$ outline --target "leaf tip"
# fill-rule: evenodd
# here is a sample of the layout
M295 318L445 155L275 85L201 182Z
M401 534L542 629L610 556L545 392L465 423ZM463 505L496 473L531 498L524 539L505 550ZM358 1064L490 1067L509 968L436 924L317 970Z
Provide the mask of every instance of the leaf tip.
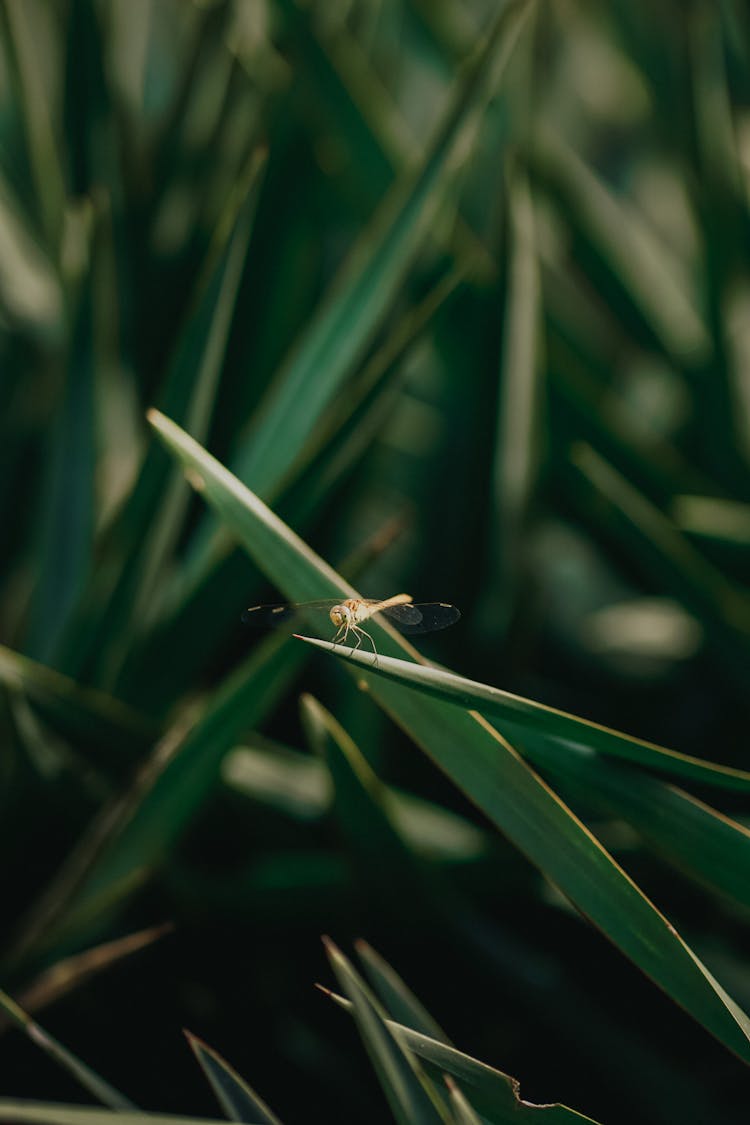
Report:
M329 960L333 963L345 964L345 959L343 954L334 941L327 935L321 935L321 940Z

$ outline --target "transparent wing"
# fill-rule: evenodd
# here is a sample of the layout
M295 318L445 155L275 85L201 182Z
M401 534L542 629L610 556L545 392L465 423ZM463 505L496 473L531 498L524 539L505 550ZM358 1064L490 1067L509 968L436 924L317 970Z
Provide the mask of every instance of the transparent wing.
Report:
M313 612L318 611L327 616L333 606L340 603L342 599L329 598L320 600L301 603L285 603L260 605L248 608L242 614L241 619L243 623L250 626L263 628L278 627L288 624L298 618L307 611Z
M457 607L447 603L436 603L407 603L389 607L382 610L383 615L390 619L398 630L402 633L412 635L436 631L447 627L458 621L461 615Z
M367 607L370 616L380 613L387 617L400 632L412 635L440 630L456 622L461 616L458 608L447 603L403 603L378 609L384 599L362 599L361 604ZM304 616L317 618L319 613L322 624L331 625L328 616L332 607L347 600L343 598L329 598L310 602L267 604L247 608L242 615L242 622L250 626L264 628L282 627ZM366 617L361 619L362 624L366 624Z

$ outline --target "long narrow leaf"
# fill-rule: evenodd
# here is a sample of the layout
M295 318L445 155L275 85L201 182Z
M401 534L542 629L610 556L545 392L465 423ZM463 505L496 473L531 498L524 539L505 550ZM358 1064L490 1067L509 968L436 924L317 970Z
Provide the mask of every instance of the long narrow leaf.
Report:
M518 729L518 740L524 755L574 803L580 799L589 808L621 818L634 827L646 844L669 862L713 891L720 891L743 905L750 906L750 829L680 789L621 765L593 756L580 748L551 742L543 737ZM512 724L507 731L513 736L515 732Z
M291 512L303 520L331 501L332 489L339 489L377 438L394 405L404 359L442 305L453 294L463 275L457 270L441 278L423 300L395 320L393 329L368 361L347 394L333 401L305 448L299 450L277 490ZM207 573L198 556L186 564L163 630L156 642L158 653L169 652L169 675L160 674L156 686L168 699L177 685L189 683L197 665L205 665L236 614L233 592L246 565L234 552L217 560ZM150 651L145 659L137 646L127 664L129 695L140 698L145 682L152 691L155 685L150 670L155 659ZM192 632L199 615L202 645L199 651L181 642L184 629Z
M443 196L447 164L470 115L477 106L488 71L494 66L494 78L511 52L530 6L524 1L508 4L481 43L415 173L395 188L360 245L354 249L327 300L262 409L260 422L236 464L237 475L265 494L284 469L288 451L301 448L322 408L329 402L367 343L399 286L412 259L429 230Z
M387 1024L397 1033L399 1040L424 1063L442 1073L452 1075L470 1092L471 1101L487 1119L500 1125L513 1125L515 1121L532 1122L539 1120L540 1113L545 1113L544 1125L574 1125L593 1120L560 1104L540 1105L521 1100L518 1080L443 1042L416 1030L410 1026L387 1020ZM351 1002L330 992L331 997L339 1006L351 1011Z
M403 1049L372 1001L364 985L346 958L330 941L326 940L326 951L332 967L341 985L351 1001L353 1014L396 1121L403 1125L445 1125L449 1120L416 1061Z
M450 1042L446 1034L394 970L382 957L363 940L356 943L357 952L364 965L370 979L386 1009L397 1022L404 1023L415 1030L445 1043Z
M750 594L726 576L694 547L656 505L586 443L580 442L572 449L572 459L579 482L582 478L606 504L605 513L617 535L646 568L680 597L701 620L717 657L721 659L728 674L743 692L747 686L748 660L750 653Z
M35 196L40 212L39 217L49 250L56 259L59 250L65 199L65 185L49 109L49 98L43 82L43 56L35 39L34 21L24 0L7 0L4 7L9 33L8 41L11 47L16 76L19 87L19 103L24 114L25 140L35 188Z
M133 710L107 694L80 685L67 676L0 645L0 683L11 689L23 692L45 720L54 730L78 745L94 745L100 752L102 746L130 760L142 749L152 742L157 732L156 726Z
M25 648L30 656L44 660L56 652L60 637L88 577L92 563L95 517L94 481L97 456L95 445L94 407L94 385L97 362L93 302L96 265L93 259L76 304L67 358L67 368L60 407L56 418L47 458L45 486L39 518L40 559Z
M482 1120L475 1112L461 1091L452 1079L446 1077L446 1084L448 1087L450 1100L457 1125L482 1125Z
M330 642L304 637L306 642L336 655L368 672L415 688L423 693L474 709L494 718L511 721L516 727L527 728L551 739L564 741L651 768L718 787L750 792L750 772L704 761L636 738L582 718L437 668L380 655L375 663L372 658L343 646L332 646Z
M560 201L567 222L574 231L580 231L588 249L602 261L607 280L626 301L669 356L673 356L677 362L692 365L706 359L711 349L710 338L684 271L666 246L655 237L648 225L632 206L617 197L586 163L572 150L558 133L547 125L537 136L538 145L532 161Z
M529 10L528 0L516 0L505 6L488 33L484 36L416 170L394 186L358 245L354 247L319 311L268 392L249 437L233 463L234 472L262 495L269 495L290 468L290 457L305 446L321 414L359 362L400 288L408 270L428 234L453 173L448 162L480 101L490 71L494 80L509 57ZM214 548L214 538L204 538L199 555L205 564Z
M554 793L522 761L515 751L481 716L384 679L358 666L357 675L368 685L373 697L533 863L537 864L577 907L647 974L709 1030L746 1061L750 1061L750 1019L727 994L664 917ZM151 423L182 464L193 483L289 599L302 601L329 595L353 595L353 590L300 540L262 502L185 433L158 413L150 412ZM371 632L384 656L409 648L389 627L371 621Z
M101 812L64 864L26 925L15 956L52 947L90 918L90 905L110 897L110 888L128 888L159 864L216 781L221 758L244 730L266 714L303 661L289 658L283 647L283 638L274 637L245 663L226 684L198 721L183 718L168 730L127 791Z
M94 660L99 680L110 685L132 641L133 633L142 630L156 612L158 580L170 558L188 499L183 481L173 476L171 467L159 449L149 448L135 484L114 527L107 532L105 547L108 563L80 611L68 633L64 651L65 667L72 672L82 672ZM213 412L253 222L264 153L254 153L231 197L213 239L197 283L189 316L179 339L158 398L172 414L205 438ZM93 613L87 602L95 602Z
M0 1009L14 1022L20 1026L31 1040L60 1065L94 1097L112 1109L126 1111L135 1108L134 1103L110 1084L41 1027L8 996L0 990Z
M52 260L45 254L29 228L29 222L14 191L5 175L0 170L0 305L13 326L21 327L30 333L39 335L46 344L58 343L62 334L64 301L60 280Z
M0 1121L17 1125L22 1122L31 1125L144 1125L144 1121L151 1125L226 1125L225 1119L194 1118L172 1115L146 1114L142 1112L117 1111L92 1108L87 1106L63 1105L4 1098L0 1100Z
M224 761L222 775L225 784L255 800L305 821L319 821L328 811L331 804L330 776L323 762L273 743L266 748L266 740L255 736L251 746L237 746ZM486 834L456 813L390 786L386 786L389 812L400 835L410 848L430 860L461 863L476 859L481 860L486 853L487 841Z
M186 1037L229 1121L248 1123L246 1125L281 1125L280 1120L255 1092L219 1054L197 1037L186 1031Z
M396 824L391 797L353 741L327 710L313 696L303 695L301 703L302 719L312 747L325 761L334 783L334 808L339 822L353 852L366 867L369 896L382 904L388 904L394 896L403 904L404 912L422 906L431 886L430 873L410 848Z
M505 606L510 603L521 565L520 545L525 528L526 516L537 465L538 449L540 390L540 343L541 327L539 274L536 253L532 200L526 182L517 171L510 181L509 206L512 244L508 295L504 312L504 343L501 361L500 405L494 473L494 505L495 553L501 564L499 581Z
M57 1001L89 980L94 976L108 969L114 964L153 944L172 930L171 924L163 924L122 937L57 962L44 971L26 987L18 999L19 1005L30 1015Z

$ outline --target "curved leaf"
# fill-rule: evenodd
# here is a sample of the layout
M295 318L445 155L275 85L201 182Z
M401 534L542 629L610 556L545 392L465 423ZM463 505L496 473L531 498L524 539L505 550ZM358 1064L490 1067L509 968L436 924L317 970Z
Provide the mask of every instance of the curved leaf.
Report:
M290 456L304 448L319 417L361 359L431 228L454 175L449 160L483 98L490 73L494 80L507 61L530 9L527 0L517 0L505 5L484 37L458 82L453 98L417 166L395 184L334 282L318 312L269 389L249 437L233 464L234 472L261 494L268 496L290 468ZM211 558L213 545L207 536L200 545L200 556L204 563Z
M417 1062L402 1046L399 1039L381 1016L364 985L348 961L332 942L325 940L326 950L333 969L351 1002L353 1014L395 1118L402 1125L446 1125L449 1120Z
M148 1114L141 1112L117 1111L92 1108L87 1106L64 1105L2 1098L0 1102L0 1122L8 1122L17 1125L24 1123L31 1125L142 1125L146 1122L150 1125L227 1125L223 1119L194 1118L171 1115Z
M519 729L526 729L554 740L564 741L651 768L718 787L750 792L750 773L731 767L703 761L636 738L593 722L438 668L381 655L375 664L372 657L344 646L304 636L305 642L330 652L368 672L417 689L422 692L512 723Z
M209 1081L219 1102L230 1121L247 1123L247 1125L281 1125L281 1121L226 1061L220 1055L201 1040L189 1032L185 1031L189 1044Z
M386 1020L387 1025L396 1033L403 1044L423 1062L440 1073L452 1075L470 1091L472 1102L487 1119L500 1125L538 1121L540 1112L545 1114L544 1125L574 1125L593 1120L560 1104L538 1105L521 1099L518 1080L457 1049L450 1044L392 1020ZM351 1002L333 993L327 993L333 1001L351 1012Z
M24 692L44 720L59 733L78 744L95 745L99 750L104 746L132 759L138 751L152 742L158 731L157 727L134 710L107 694L78 684L72 679L48 667L0 645L0 682L10 689Z
M727 994L676 931L593 836L482 716L392 681L358 663L356 676L390 715L447 775L548 878L647 975L744 1061L750 1062L750 1019ZM148 417L160 436L182 464L187 476L261 567L290 600L304 601L327 596L355 596L355 592L246 487L172 422L153 410ZM386 656L412 649L387 624L369 621L379 652Z
M0 1009L15 1023L22 1027L28 1037L48 1055L59 1064L95 1098L113 1109L123 1111L135 1108L134 1103L105 1080L46 1031L22 1010L19 1005L0 990Z

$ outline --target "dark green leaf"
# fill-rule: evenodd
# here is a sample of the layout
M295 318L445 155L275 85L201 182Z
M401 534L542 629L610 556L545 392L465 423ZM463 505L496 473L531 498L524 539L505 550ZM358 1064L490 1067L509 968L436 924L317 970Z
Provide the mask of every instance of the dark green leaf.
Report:
M279 1119L227 1062L219 1054L198 1038L185 1031L188 1041L213 1089L218 1100L230 1121L247 1123L247 1125L281 1125Z

